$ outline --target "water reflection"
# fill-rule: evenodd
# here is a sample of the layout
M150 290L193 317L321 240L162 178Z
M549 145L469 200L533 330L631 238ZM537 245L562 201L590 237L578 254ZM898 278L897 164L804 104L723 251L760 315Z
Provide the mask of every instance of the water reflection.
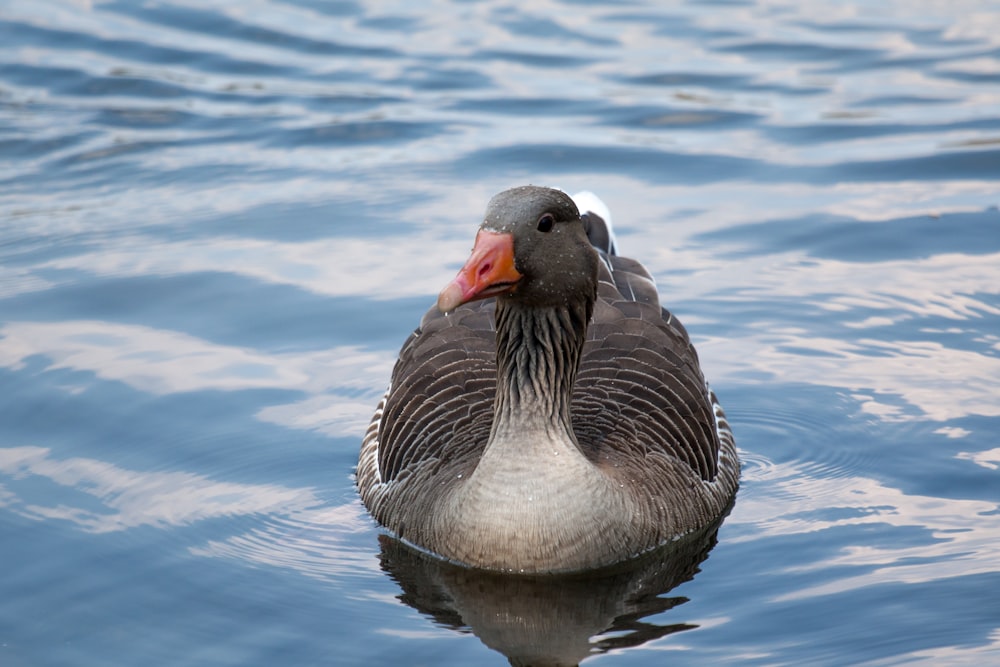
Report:
M370 530L370 520L358 500L338 506L326 505L313 489L267 484L247 484L221 481L183 471L140 471L89 458L55 458L47 448L29 447L0 448L0 508L29 520L66 522L86 533L105 534L147 526L167 530L221 518L255 517L248 531L220 539L212 539L188 549L191 554L204 557L234 559L243 563L293 569L303 575L330 581L349 573L373 572L377 569L369 549L350 546L350 536ZM39 495L36 490L47 485L50 492Z
M6 510L29 519L68 521L78 529L91 533L108 533L146 526L165 528L183 526L213 518L277 512L288 512L317 506L320 502L312 490L291 488L273 484L244 484L218 481L196 474L179 471L138 471L90 458L56 458L47 448L27 446L0 448L0 479L7 478L0 486L0 503ZM31 493L43 480L51 484L48 494Z
M468 241L445 241L424 230L418 233L393 239L339 237L297 243L234 237L224 237L172 242L153 237L137 236L107 242L97 251L79 253L40 264L35 271L45 274L53 271L83 271L96 276L166 276L219 272L266 283L292 286L323 296L348 296L367 295L385 299L435 294L447 279L447 258L460 257L467 251ZM469 209L470 228L473 223L481 203ZM414 252L414 248L433 248L434 252Z
M799 537L812 543L843 543L829 555L806 564L784 568L785 574L822 571L828 573L822 583L802 586L775 597L776 601L811 598L894 582L913 584L996 572L997 561L995 546L1000 540L1000 525L996 522L998 506L996 501L938 497L906 492L871 477L806 461L776 463L752 457L744 473L744 485L751 488L740 493L739 511L727 520L728 543ZM960 453L955 458L970 459L985 467L996 466L998 450L974 454ZM833 539L836 532L858 534L853 540ZM873 535L865 529L877 529Z
M384 534L380 538L382 568L395 580L403 591L399 599L446 628L474 633L486 646L503 654L513 666L574 666L589 657L617 649L636 647L677 632L699 627L668 616L673 622L663 623L658 616L687 601L685 597L665 597L674 587L693 578L716 542L717 525L706 531L671 544L630 563L584 575L552 577L521 577L480 571L449 564L419 552Z
M760 331L757 337L744 340L742 350L715 340L705 342L699 349L711 350L714 363L723 365L729 378L774 377L789 382L843 387L853 392L863 403L864 412L887 422L917 420L947 421L973 415L1000 416L1000 404L994 399L1000 389L1000 358L967 350L954 349L933 341L916 341L864 339L848 340L811 336L802 330Z
M0 327L0 368L22 369L29 358L47 358L46 370L67 369L91 373L102 380L121 382L138 391L156 395L203 391L237 391L257 389L299 390L309 397L297 402L263 407L257 416L260 420L296 428L321 431L337 435L362 434L393 362L391 353L370 352L359 346L335 346L320 350L271 354L250 348L222 345L180 332L111 322L70 320L58 322L9 322ZM66 390L77 391L91 383L78 379Z

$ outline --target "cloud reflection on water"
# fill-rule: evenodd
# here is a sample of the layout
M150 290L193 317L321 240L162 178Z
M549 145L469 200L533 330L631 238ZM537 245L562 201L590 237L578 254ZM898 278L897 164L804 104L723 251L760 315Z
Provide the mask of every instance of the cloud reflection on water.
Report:
M458 241L445 241L426 234L418 234L408 238L331 238L298 243L235 237L218 237L185 241L171 241L142 237L134 237L109 241L100 249L51 260L38 266L39 270L81 270L97 276L168 276L207 272L221 272L272 284L289 285L323 296L365 296L382 299L435 294L446 282L449 264L460 265L471 244L474 228L470 225L468 238ZM426 252L414 252L415 248L433 249Z
M1000 284L997 279L1000 253L980 254L949 253L922 258L865 262L809 257L799 249L760 256L741 256L738 262L728 262L696 248L676 252L665 250L653 258L654 271L667 275L659 281L661 293L679 297L681 318L685 301L711 300L712 306L700 306L701 312L727 317L730 303L737 308L755 307L761 312L735 337L727 325L725 336L698 336L699 330L727 324L722 320L702 315L692 328L709 376L715 382L777 381L841 387L850 391L876 394L868 401L867 412L889 421L920 419L947 421L973 415L1000 416L1000 358L996 354L998 337L989 324L1000 315ZM940 334L950 328L976 344L953 348ZM902 397L909 409L880 400L878 394ZM768 317L769 308L781 316Z
M78 457L61 459L54 457L48 448L26 446L0 448L0 472L10 479L3 503L8 509L23 517L40 520L66 520L87 532L104 533L125 530L141 526L176 527L216 517L276 512L292 512L320 505L319 500L311 490L290 488L268 484L241 484L217 481L201 475L180 471L137 471L94 459ZM99 509L86 509L90 502L59 502L52 504L20 500L12 490L18 482L32 476L44 478L61 487L91 496L100 502ZM73 497L60 492L56 497L69 501Z
M913 583L995 572L1000 564L995 549L1000 536L1000 526L996 522L997 503L988 501L909 494L870 477L817 475L809 462L796 461L755 468L751 473L752 493L741 493L736 510L726 524L737 529L725 539L736 542L809 534L858 526L878 526L881 534L890 535L892 530L918 530L927 537L917 540L910 538L888 546L885 540L878 540L878 544L852 541L827 558L788 568L788 572L819 570L841 573L828 576L821 584L795 589L780 596L779 601L826 595L856 588L894 582Z
M810 336L804 332L779 331L765 333L734 346L729 341L709 340L699 346L711 360L711 368L723 371L713 376L717 381L744 381L762 374L775 381L841 387L864 396L863 411L885 421L907 421L915 419L947 421L975 415L1000 416L1000 404L994 399L1000 392L1000 358L948 347L933 341L890 341L874 339L859 339L855 341ZM884 400L889 396L902 398L909 407Z
M358 501L333 506L325 504L313 489L227 482L184 471L139 471L91 458L58 458L46 447L24 446L0 448L0 506L22 517L40 521L67 521L86 533L108 533L146 526L171 529L218 517L258 515L257 527L224 539L216 539L190 549L194 555L233 558L248 562L292 568L308 576L332 579L339 574L381 571L369 551L349 548L348 535L371 529L371 522ZM67 369L86 372L103 381L119 381L137 391L158 395L202 391L236 391L263 388L297 390L309 396L305 401L265 407L256 416L263 421L341 436L361 437L393 358L350 346L319 351L268 355L254 350L215 344L183 333L103 321L64 321L60 322L9 322L0 327L0 366L22 371L28 358L46 357L46 370ZM60 491L35 501L36 494L20 494L21 489L38 488L40 479L56 485ZM85 381L77 379L61 389L75 393Z
M29 446L0 448L0 507L21 517L37 521L64 521L87 533L103 534L144 527L174 529L213 519L255 515L254 527L246 532L188 548L197 556L235 558L245 562L292 568L308 576L330 580L341 574L381 571L369 550L349 547L349 536L370 529L370 520L358 500L337 506L325 505L313 489L284 487L276 484L250 484L226 482L183 471L138 471L90 458L56 458L48 448ZM40 478L60 487L57 493L46 494L45 500L30 500L38 494L19 495L19 487L38 488Z
M264 421L342 435L361 436L395 359L389 353L368 351L358 346L342 346L316 351L268 354L251 349L215 344L184 333L141 326L91 320L54 322L9 322L0 327L0 365L17 371L29 358L39 356L49 359L47 370L66 369L91 373L102 380L122 382L135 390L156 395L200 391L235 391L257 389L297 390L310 397L302 402L264 408L257 416Z

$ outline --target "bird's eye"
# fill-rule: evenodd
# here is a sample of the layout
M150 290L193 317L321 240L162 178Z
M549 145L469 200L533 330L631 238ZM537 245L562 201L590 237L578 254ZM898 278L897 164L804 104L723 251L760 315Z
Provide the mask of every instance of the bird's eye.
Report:
M540 217L537 223L537 229L544 233L550 232L555 224L555 220L553 215L546 213Z

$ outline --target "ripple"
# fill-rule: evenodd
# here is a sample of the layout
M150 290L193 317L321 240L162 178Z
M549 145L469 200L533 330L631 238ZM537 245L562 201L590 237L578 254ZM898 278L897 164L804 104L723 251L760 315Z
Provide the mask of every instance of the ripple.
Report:
M632 76L608 75L610 79L634 85L661 87L671 87L696 88L714 91L735 91L765 93L777 93L783 95L816 95L827 91L825 87L810 83L783 84L757 80L754 76L726 73L670 71L661 73Z
M900 135L938 135L954 132L980 132L1000 129L1000 118L987 118L949 122L940 124L924 123L885 122L872 115L868 122L840 123L812 123L805 125L797 125L768 126L763 130L768 136L779 142L792 145L833 143ZM854 120L866 119L855 115Z
M360 121L358 122L335 123L314 127L294 129L274 132L268 143L277 147L293 147L303 145L317 146L327 144L347 145L368 144L386 144L416 140L441 134L444 128L438 123L401 122L397 121Z
M742 177L758 178L775 168L753 159L718 155L693 155L625 146L592 146L557 144L514 145L484 148L469 152L453 163L452 167L456 173L495 173L498 167L530 172L537 164L544 164L550 169L556 168L564 173L610 170L640 178L663 180L689 184L701 184Z
M800 251L812 257L827 258L860 263L873 263L894 260L915 260L943 254L981 255L1000 252L1000 235L995 232L1000 223L1000 210L992 208L980 211L951 213L937 216L927 215L885 219L875 222L846 217L838 218L813 216L807 219L775 220L728 228L723 232L707 232L697 237L715 243L738 243L765 253Z
M30 520L66 522L81 531L97 534L129 531L139 527L154 527L162 529L193 524L223 517L231 518L275 511L279 508L316 505L315 496L311 490L270 484L242 484L220 481L204 476L177 470L146 471L127 468L91 458L59 458L46 448L27 446L23 447L0 447L0 474L4 479L3 507ZM32 477L49 485L49 493L39 500L29 493L31 486L23 481Z
M154 26L168 26L190 33L207 35L214 38L220 36L257 45L262 44L312 54L326 56L390 58L401 55L395 49L339 43L328 39L315 39L304 35L263 26L209 9L197 9L189 5L178 7L162 5L120 3L115 11L143 20Z
M359 574L376 575L382 572L373 549L375 532L359 500L344 505L306 510L290 515L268 515L251 531L222 540L212 540L202 546L191 548L191 554L206 557L234 559L247 563L290 569L309 577L336 583L348 575L355 576ZM352 543L359 534L368 535L371 539L364 548Z
M206 72L279 77L293 77L303 73L297 67L233 57L214 51L172 46L163 46L150 42L124 38L101 37L84 32L40 27L27 22L14 23L4 20L0 25L0 34L16 34L18 43L27 42L68 50L79 49L96 53L113 53L130 61L149 64L183 66L196 65L198 69Z
M623 107L606 110L601 115L601 124L659 131L664 128L679 127L710 130L753 124L760 119L759 115L748 113L728 111L715 108L663 107L641 106L637 107Z
M878 468L890 453L885 452L886 446L874 441L878 432L876 423L859 415L845 422L831 423L834 414L841 415L850 411L858 412L857 398L840 394L831 398L837 408L816 409L817 402L831 403L830 392L807 387L782 390L782 394L799 393L797 398L779 406L771 401L754 400L755 410L735 409L728 411L727 415L736 432L742 466L741 481L755 492L787 499L795 496L811 484L810 480L847 480ZM836 485L825 484L810 492L819 503L823 496L839 496L843 491ZM738 397L729 397L730 402Z
M751 483L761 482L775 478L778 473L778 468L772 460L762 453L740 449L739 452L739 457L741 465L741 483L753 482Z
M537 67L556 68L565 68L580 67L594 61L590 58L567 55L560 53L527 52L497 49L479 51L477 58L488 60L495 60Z
M827 62L832 61L840 63L858 61L869 62L881 55L882 51L870 48L841 46L830 46L812 43L786 42L757 40L750 42L729 45L716 48L722 53L736 53L757 58L814 62Z

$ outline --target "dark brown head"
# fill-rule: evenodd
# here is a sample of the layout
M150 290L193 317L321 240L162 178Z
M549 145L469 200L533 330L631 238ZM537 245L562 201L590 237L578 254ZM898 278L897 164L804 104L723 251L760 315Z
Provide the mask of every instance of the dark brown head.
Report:
M558 190L534 186L521 186L497 194L490 201L471 256L454 280L440 293L438 308L446 313L464 303L493 296L500 296L533 307L558 307L595 299L599 258L589 242L576 205L568 195Z

